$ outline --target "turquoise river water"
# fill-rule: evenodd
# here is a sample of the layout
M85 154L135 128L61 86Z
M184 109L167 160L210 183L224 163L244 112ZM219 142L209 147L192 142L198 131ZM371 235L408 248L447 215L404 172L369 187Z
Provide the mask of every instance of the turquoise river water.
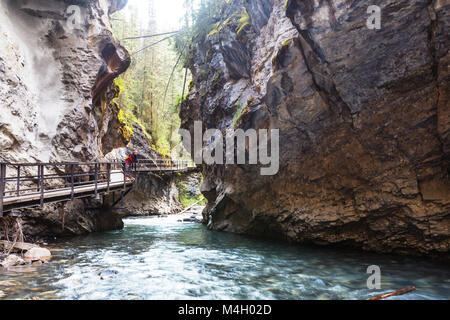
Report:
M135 218L125 219L125 230L97 234L51 243L49 247L58 249L48 264L4 271L0 271L0 290L6 295L3 299L110 299L313 299L361 299L410 286L417 286L417 291L394 299L450 299L450 268L445 264L429 260L363 253L356 251L294 245L230 234L208 231L204 225L179 222L180 216L171 216L166 218ZM378 265L381 269L381 290L369 290L366 283L369 276L366 272L369 265ZM5 281L12 281L16 285L1 285Z

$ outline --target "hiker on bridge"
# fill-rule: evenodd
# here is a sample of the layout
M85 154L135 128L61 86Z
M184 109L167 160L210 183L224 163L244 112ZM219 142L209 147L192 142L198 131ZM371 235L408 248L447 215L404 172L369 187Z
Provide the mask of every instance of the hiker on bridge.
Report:
M138 170L137 169L138 155L139 154L137 150L134 150L132 156L132 169Z
M128 155L128 156L125 161L125 172L126 178L131 179L133 178L131 172L133 168L135 169L137 168L137 164L138 158L137 160L138 152L137 150L134 150L132 154Z

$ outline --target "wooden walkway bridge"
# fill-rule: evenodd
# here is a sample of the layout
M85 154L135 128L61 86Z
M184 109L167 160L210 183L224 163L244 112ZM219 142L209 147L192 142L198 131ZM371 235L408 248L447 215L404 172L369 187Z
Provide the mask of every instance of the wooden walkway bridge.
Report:
M91 162L89 163L16 163L0 163L0 217L3 217L4 213L14 210L36 207L42 208L46 203L52 203L72 201L77 199L94 197L98 200L100 195L118 192L122 193L120 199L112 205L115 206L134 187L135 179L126 177L125 162ZM139 173L147 173L152 174L161 173L179 173L191 171L198 169L187 161L175 161L163 159L156 160L140 160L128 169L130 175L135 177Z

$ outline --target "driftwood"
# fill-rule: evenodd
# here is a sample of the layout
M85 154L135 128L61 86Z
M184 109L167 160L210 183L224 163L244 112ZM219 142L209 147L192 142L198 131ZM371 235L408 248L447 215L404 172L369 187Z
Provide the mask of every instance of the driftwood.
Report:
M202 201L204 200L202 199L200 200L188 207L182 211L176 214L182 214L188 211L192 208L196 206L196 205Z
M403 295L407 293L412 292L416 290L416 287L412 286L398 290L397 291L379 295L368 299L366 300L380 300L395 296Z

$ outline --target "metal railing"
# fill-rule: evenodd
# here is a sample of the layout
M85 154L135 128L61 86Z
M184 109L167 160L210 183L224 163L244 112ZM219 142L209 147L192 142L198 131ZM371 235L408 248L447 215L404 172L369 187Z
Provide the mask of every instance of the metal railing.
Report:
M39 205L42 209L47 194L58 191L64 190L70 193L70 200L74 200L76 192L85 187L90 186L92 190L90 193L96 197L98 197L100 188L104 193L109 193L111 185L117 186L122 184L124 191L128 185L134 183L126 177L139 172L172 172L181 171L195 167L188 161L177 161L166 159L144 159L129 165L124 162L89 162L83 163L79 162L61 163L0 163L0 217L3 216L5 201L15 198L18 200L26 196L30 196L39 197Z

